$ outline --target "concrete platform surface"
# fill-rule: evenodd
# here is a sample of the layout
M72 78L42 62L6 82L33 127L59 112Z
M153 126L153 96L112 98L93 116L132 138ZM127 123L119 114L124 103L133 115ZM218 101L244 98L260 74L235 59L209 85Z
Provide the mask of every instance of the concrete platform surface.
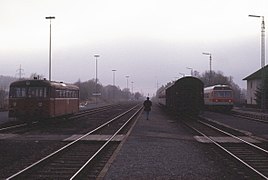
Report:
M240 175L236 175L235 171L221 163L221 157L215 153L209 144L205 143L201 143L196 140L190 130L181 123L172 117L170 117L156 105L154 105L148 121L146 119L144 114L139 118L131 133L111 163L107 172L102 173L101 177L99 178L108 180L112 179L116 180L121 179L200 179L243 179Z

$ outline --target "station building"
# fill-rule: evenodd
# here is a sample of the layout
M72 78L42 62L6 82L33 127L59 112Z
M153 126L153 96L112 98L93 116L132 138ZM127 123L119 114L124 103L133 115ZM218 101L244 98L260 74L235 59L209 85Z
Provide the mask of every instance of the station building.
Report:
M257 105L256 100L256 92L260 86L262 81L262 75L268 74L268 65L267 65L262 68L244 78L245 79L242 79L247 81L247 95L246 99L247 101L247 105Z

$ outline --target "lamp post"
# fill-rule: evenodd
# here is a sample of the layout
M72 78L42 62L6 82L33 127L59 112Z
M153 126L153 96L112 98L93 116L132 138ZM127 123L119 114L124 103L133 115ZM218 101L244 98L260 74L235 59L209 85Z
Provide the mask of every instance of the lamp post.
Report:
M209 77L209 84L211 82L212 70L212 55L213 54L204 52L201 54L209 56L209 69L210 67L209 72L210 72Z
M133 80L131 83L132 87L131 85L132 91L132 95L133 93L133 82L134 84Z
M193 76L193 68L189 67L186 67L186 68L191 70L191 76Z
M52 16L48 16L50 17L45 17L45 18L50 20L50 36L49 40L50 38L49 43L49 81L51 81L51 20L56 18Z
M249 17L261 18L262 19L261 26L261 109L264 111L266 109L265 100L265 89L264 82L265 84L264 78L265 74L264 70L265 62L265 27L264 16L254 15L249 15Z
M127 75L125 76L126 78L126 86L128 90L128 78L131 76Z
M126 88L127 94L127 98L129 98L130 90L129 92L128 83L128 78L131 76L127 75L125 76L126 78L126 82L127 90Z
M116 89L115 84L115 74L116 70L114 69L112 70L113 74L113 101L115 98L115 87Z
M262 18L261 27L261 67L264 67L265 65L265 27L264 16L253 15L249 15L249 17Z
M113 71L112 69L113 75L113 86L115 86L115 72L118 71L114 69Z
M95 91L96 103L97 105L97 96L99 95L98 92L97 88L98 78L98 70L97 72L98 65L97 60L98 62L98 57L100 57L100 55L96 54L94 55L96 62L96 74L95 87Z

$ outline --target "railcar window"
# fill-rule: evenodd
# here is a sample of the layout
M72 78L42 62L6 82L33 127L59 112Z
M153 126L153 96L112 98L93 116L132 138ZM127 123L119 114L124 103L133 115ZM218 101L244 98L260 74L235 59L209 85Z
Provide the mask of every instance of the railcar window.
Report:
M21 88L21 97L26 97L26 88Z
M232 97L232 95L231 91L215 91L214 94L215 97Z
M76 98L76 92L74 91L72 91L72 97L71 95L72 98Z
M48 93L47 88L44 88L44 97L45 99L48 95Z
M48 94L46 93L48 93L47 88L41 87L29 87L28 92L28 96L29 98L33 98L38 97L43 98L47 97Z
M58 98L60 97L60 90L56 90L55 97Z
M10 91L10 96L11 98L15 98L26 97L26 88L14 87L15 88L11 88Z
M60 89L56 90L56 97L59 98L78 98L78 91L72 90L58 90Z
M35 97L36 97L36 90L35 92L36 88L30 87L28 90L28 97L32 98Z

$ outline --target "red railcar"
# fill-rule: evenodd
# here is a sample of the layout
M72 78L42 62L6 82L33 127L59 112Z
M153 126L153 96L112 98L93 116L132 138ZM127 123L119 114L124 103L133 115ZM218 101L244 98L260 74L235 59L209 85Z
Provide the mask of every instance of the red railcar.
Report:
M213 85L215 86L207 87L204 90L204 98L205 106L207 109L214 110L219 110L230 111L233 107L233 91L230 86L226 85Z
M9 100L9 117L14 117L25 121L42 120L75 113L79 111L79 88L75 85L45 80L39 80L35 79L33 80L22 80L14 82L10 85Z

